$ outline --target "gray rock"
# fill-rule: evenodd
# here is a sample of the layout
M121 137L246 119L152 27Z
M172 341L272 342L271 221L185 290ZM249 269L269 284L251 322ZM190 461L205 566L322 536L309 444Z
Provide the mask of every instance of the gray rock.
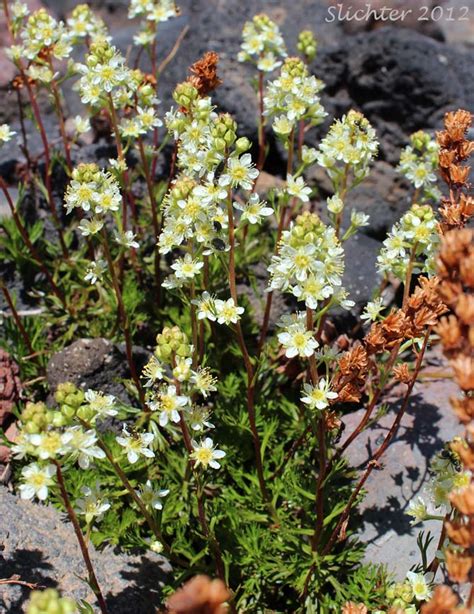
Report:
M344 106L350 101L351 105L358 108L373 122L379 133L382 157L392 162L398 159L398 148L403 145L407 135L421 128L436 128L440 126L445 112L460 107L474 109L474 87L470 78L472 62L474 58L474 51L451 47L410 30L385 27L373 32L349 36L331 48L323 48L315 64L317 74L327 83L325 99L328 110L345 111Z
M87 574L72 525L53 507L21 500L0 486L0 514L2 518L0 529L0 539L3 548L0 556L1 578L8 578L15 574L20 576L21 580L47 587L55 587L66 595L79 599L85 599L94 605L95 599L84 579ZM99 552L90 546L90 552L96 574L110 610L114 614L154 614L160 605L160 590L171 569L165 558L151 552L139 554L130 554L114 551L110 546ZM0 613L22 613L31 589L13 584L2 586L0 592Z
M380 242L364 234L358 233L352 237L344 244L345 256L345 270L343 278L343 285L349 293L349 298L356 303L354 310L355 313L360 313L362 309L372 297L373 292L380 281L377 276L375 264L381 246Z
M55 390L60 382L71 382L84 389L92 389L116 396L125 402L131 402L122 381L130 377L128 365L124 347L113 343L103 338L94 339L80 339L53 355L47 366L47 378L51 391ZM134 347L134 358L137 369L141 370L149 355L144 349Z
M419 381L415 386L407 412L403 418L397 434L383 457L381 470L374 470L366 484L367 494L359 510L362 515L363 525L359 536L368 546L365 559L369 562L386 564L398 579L402 579L411 566L420 562L420 556L416 544L416 537L421 530L430 530L436 538L429 551L432 557L441 531L441 522L433 521L414 526L409 525L411 518L406 513L409 501L417 495L429 478L428 468L431 458L443 449L444 444L463 431L449 403L449 399L458 394L458 388L450 376L450 370L438 347L427 352L426 362ZM350 464L361 471L365 469L372 454L382 442L390 427L400 406L400 400L406 389L404 385L382 400L390 405L388 413L361 435L348 449L346 454ZM344 439L360 421L364 409L346 415L343 419L346 426Z

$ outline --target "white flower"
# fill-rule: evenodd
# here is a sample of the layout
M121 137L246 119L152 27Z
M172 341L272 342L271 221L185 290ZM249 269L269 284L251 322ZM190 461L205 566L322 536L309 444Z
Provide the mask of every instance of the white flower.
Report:
M148 458L153 458L155 455L153 451L149 449L150 444L154 441L154 433L129 433L125 427L123 427L122 434L124 436L117 436L116 439L117 443L124 448L124 452L126 452L128 461L132 464L134 464L138 461L140 456L144 456Z
M230 298L225 301L218 299L215 301L215 305L217 317L217 322L220 324L224 324L228 325L232 323L234 324L238 322L242 313L244 312L244 308L239 306L235 305L233 298Z
M278 339L284 348L287 357L292 358L297 356L306 357L313 355L315 350L318 346L317 342L314 338L312 331L306 331L302 325L298 324L292 325L286 330L278 334Z
M98 481L92 488L87 486L82 487L81 491L84 496L76 501L76 512L80 515L84 515L87 524L91 524L93 520L100 521L103 517L104 513L111 507L107 498L103 498L100 492L100 487Z
M211 429L215 428L213 424L209 421L210 413L208 409L204 407L200 406L194 406L191 410L188 417L191 428L195 431L199 431L204 430L204 427Z
M335 195L327 199L327 204L328 210L332 213L337 215L338 214L342 212L344 208L344 203L337 193Z
M117 243L127 248L131 248L138 249L140 244L135 240L136 236L130 229L124 233L119 234L119 233L116 234L115 239Z
M367 320L372 322L376 321L379 317L380 313L384 308L383 297L379 297L374 300L368 303L367 304L363 312L360 316L362 320Z
M21 499L32 499L36 496L39 500L43 501L47 499L48 495L48 487L54 484L53 477L55 473L55 466L51 464L42 467L36 463L33 463L23 468L21 473L24 481L19 487Z
M186 254L183 258L177 260L171 267L175 272L174 274L177 279L191 279L195 276L198 275L201 269L204 265L204 263L193 259L190 254Z
M72 426L61 437L63 443L65 447L66 452L71 454L73 459L76 459L80 467L85 470L89 468L91 459L101 459L105 458L105 454L103 450L96 445L97 441L97 436L93 430L84 431L81 426Z
M160 413L158 421L161 427L166 426L170 420L174 423L180 423L180 411L188 405L189 401L188 397L177 394L176 386L172 385L169 385L166 390L159 393L157 402L151 405L152 409Z
M142 374L147 380L144 385L145 387L149 387L153 385L157 381L163 379L164 373L162 364L159 362L155 356L152 356L147 363L143 369Z
M145 484L140 486L140 490L136 492L140 497L145 506L149 509L161 510L163 507L161 499L170 493L169 489L165 489L157 490L154 489L150 480L148 480Z
M103 275L107 269L107 263L103 260L98 260L89 264L86 270L86 274L84 277L84 281L87 281L93 285L102 280Z
M103 228L104 222L103 220L96 218L92 218L91 220L83 219L79 224L78 228L83 236L89 236L97 234Z
M10 130L10 127L6 123L0 125L0 143L5 143L11 140L12 136L13 136L17 133L15 132Z
M55 430L31 435L30 434L29 441L35 448L35 453L41 460L54 459L63 454L65 450L63 441L59 432Z
M287 177L287 191L290 195L295 197L304 202L308 202L311 192L311 188L306 186L302 177L294 178L290 173Z
M88 132L91 128L90 122L88 117L82 117L78 115L73 119L75 131L79 134L82 134Z
M233 188L240 187L247 190L251 190L253 185L254 180L258 177L259 171L253 166L251 155L247 153L238 158L239 157L233 157L229 158L225 171L221 176L218 183L222 186L226 186L231 185Z
M217 390L216 386L217 380L211 373L207 367L200 367L191 375L191 381L195 386L203 397L206 399L210 392L213 392Z
M211 321L216 321L217 316L216 313L216 302L214 298L206 291L202 293L202 294L200 299L195 299L191 302L198 306L198 311L197 316L199 320L203 319L207 319Z
M104 395L104 393L95 391L88 389L85 393L85 399L95 414L101 417L105 416L109 416L113 417L117 415L117 411L115 407L116 398L112 395Z
M351 212L351 223L353 227L359 228L365 226L367 226L369 223L370 216L361 212L360 212L353 210Z
M426 601L431 596L432 592L430 585L432 582L434 577L432 573L424 574L411 572L409 571L406 576L410 584L414 594L415 598L419 601Z
M226 454L224 451L214 448L213 440L210 438L206 438L199 444L194 440L192 441L193 451L190 456L195 462L196 466L202 465L204 469L208 466L214 469L220 469L220 463L216 460L222 459Z
M304 384L303 389L306 395L301 398L302 402L306 404L312 409L322 410L328 407L330 400L333 400L337 398L337 393L331 391L329 383L325 378L320 378L317 388L308 384Z
M261 222L261 218L269 216L273 214L273 208L267 207L265 202L260 201L258 194L253 193L245 204L234 202L234 207L242 212L241 219L244 220L248 220L252 224L257 224Z
M427 519L428 515L428 511L426 502L424 501L422 497L419 496L415 499L410 500L407 512L406 513L414 518L409 524L414 525Z

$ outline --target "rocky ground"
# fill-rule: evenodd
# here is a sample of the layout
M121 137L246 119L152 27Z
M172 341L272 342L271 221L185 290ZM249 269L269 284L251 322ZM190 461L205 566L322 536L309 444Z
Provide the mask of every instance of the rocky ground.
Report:
M162 26L158 32L161 59L169 52L183 28L189 28L174 61L167 67L162 80L163 111L171 104L170 94L175 84L186 77L187 67L209 48L219 52L223 84L214 97L221 110L232 112L238 121L241 133L256 141L255 96L250 83L251 70L235 61L243 22L259 11L267 11L281 26L292 52L300 29L313 29L319 41L319 53L311 68L327 84L322 101L329 113L328 121L307 142L315 144L332 119L353 107L363 111L377 130L382 145L370 179L351 194L354 208L370 214L371 224L349 242L345 284L360 309L370 297L375 282L374 261L386 232L410 205L412 193L408 185L394 171L401 150L412 132L421 128L433 131L441 127L444 112L461 106L474 110L474 87L471 74L474 61L474 0L462 0L470 10L470 21L416 22L381 28L365 23L326 23L328 3L323 0L181 0L182 16ZM367 486L369 491L363 507L363 538L369 542L368 560L385 562L401 577L418 559L415 543L418 527L412 528L404 512L410 498L418 492L427 477L427 459L458 431L447 401L455 389L438 354L431 354L431 359L395 441L386 454L382 470L374 472ZM0 491L1 537L0 578L18 574L25 580L59 588L85 598L88 590L77 576L83 573L73 533L55 509L23 502L3 487ZM125 555L108 549L95 555L99 576L107 590L112 612L130 612L131 601L141 613L153 612L159 601L159 584L168 567L157 555ZM53 358L47 371L50 384L67 379L121 396L126 393L118 380L124 376L120 350L104 340L80 340ZM137 26L127 20L124 0L92 0L110 26L116 44L133 58L132 36ZM19 131L16 98L9 85L14 73L1 47L7 36L0 22L0 119ZM354 465L362 468L390 422L391 412L376 427L369 429L349 451L349 459ZM8 584L0 595L0 612L20 612L27 595L26 589ZM0 151L0 175L15 182L15 170L22 157L16 144ZM265 169L274 183L285 168L284 152L275 147ZM319 189L319 209L331 190L323 173L316 170L310 179ZM78 2L71 0L43 0L45 4L61 18ZM80 159L105 156L106 143L99 143L74 154ZM68 116L82 112L82 108L72 88L65 91ZM32 150L40 150L39 138L31 123L28 136ZM47 126L53 135L55 121L44 102ZM23 290L13 272L10 278L13 289ZM444 9L460 7L457 0L443 2ZM23 291L24 309L35 309ZM347 424L357 423L358 412L346 417ZM31 7L41 6L41 0L27 0ZM7 211L0 196L0 216ZM397 398L391 398L395 412Z

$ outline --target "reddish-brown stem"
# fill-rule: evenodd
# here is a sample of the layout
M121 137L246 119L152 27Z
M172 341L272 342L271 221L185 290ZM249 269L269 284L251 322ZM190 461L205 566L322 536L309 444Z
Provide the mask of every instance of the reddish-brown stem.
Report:
M152 214L152 222L155 239L155 244L158 239L160 232L156 200L154 195L152 177L150 173L150 168L146 156L143 141L141 137L138 137L138 144L146 181L147 189L150 201ZM156 245L154 247L154 267L157 301L159 305L161 301L161 282L160 259L160 255Z
M266 144L265 133L264 101L264 73L261 71L259 71L258 76L258 92L259 114L258 139L259 147L259 152L257 166L257 170L262 170L264 165L265 159L265 148Z
M205 512L205 507L203 494L198 471L194 466L194 461L190 458L190 464L192 468L196 482L196 494L198 509L198 516L204 535L208 542L213 552L216 566L216 573L221 580L225 583L225 570L220 545L216 537L210 531ZM180 410L180 427L185 445L188 455L193 454L193 448L191 439L188 428L185 421L184 413ZM179 382L175 382L179 394L180 391Z
M320 540L323 525L324 515L324 481L326 474L326 432L324 415L321 415L317 423L318 455L319 473L316 486L316 520L314 534L312 541L313 550L315 551ZM318 377L316 360L314 354L309 357L309 363L308 374L312 385L317 387L318 381ZM314 326L312 310L307 307L306 312L306 318L307 330L313 333Z
M276 516L266 487L263 469L261 450L261 443L256 424L256 419L254 399L255 393L255 376L254 371L241 326L239 320L236 325L237 338L242 354L247 375L247 411L254 444L256 467L261 494L264 501L273 515ZM238 303L238 297L236 285L235 270L235 240L234 223L232 205L232 194L230 188L227 201L229 244L229 283L231 296L236 306Z
M73 525L74 529L87 570L88 574L89 584L96 597L98 603L102 614L108 614L107 606L99 585L82 531L78 520L70 501L66 488L61 468L59 463L55 461L56 471L56 475L62 498L69 517Z
M336 540L342 526L349 514L353 504L360 491L382 456L395 435L402 419L407 409L409 400L420 370L431 332L431 327L429 327L425 334L423 344L418 354L414 369L413 375L409 383L399 411L392 425L383 442L373 455L371 460L368 464L367 469L360 480L339 520L339 521L326 545L323 554L327 554Z
M5 196L13 218L16 226L25 244L29 250L32 256L47 279L53 292L60 302L65 310L71 313L67 305L63 294L54 281L49 271L45 265L41 257L32 243L29 237L26 229L23 225L17 213L6 183L0 175L0 186Z
M103 239L102 243L112 282L117 301L118 313L123 329L125 340L127 360L129 365L131 375L137 389L140 401L143 407L146 407L144 391L137 373L133 358L133 349L129 319L124 306L123 299L114 265L108 244L108 238L104 227L102 234Z
M187 563L173 554L170 547L164 539L162 532L156 521L148 511L140 496L139 495L130 483L126 475L120 466L115 460L111 452L101 437L98 437L98 444L105 454L109 462L131 497L137 505L150 529L163 546L164 550L171 560L183 566L187 566ZM85 426L90 427L87 423L84 423Z
M361 490L374 469L379 466L379 461L397 432L402 419L407 409L409 400L418 375L421 368L423 359L431 332L431 327L429 327L425 334L423 345L419 352L412 377L397 415L383 442L375 452L370 460L364 473L360 479L343 511L322 552L323 556L327 555L331 550L338 538L341 530L348 519L351 510L357 499ZM316 564L312 563L306 578L302 596L304 600L308 593L310 580L316 568Z
M132 193L130 186L129 174L126 168L126 160L122 145L118 119L112 96L109 92L108 99L108 108L116 143L118 158L125 169L121 172L124 192L123 197L122 222L123 230L125 231L127 227L127 198L130 204L133 218L136 226L138 227L138 217L135 200Z
M31 84L28 77L25 73L22 67L20 67L22 80L26 85L31 105L40 134L44 150L45 164L45 185L48 196L48 202L52 217L55 224L59 239L64 258L69 260L69 253L65 243L60 220L56 210L51 183L51 159L49 143L41 116L40 110Z
M64 147L66 163L68 168L69 174L73 173L72 172L72 163L70 151L70 145L69 140L67 136L65 125L65 120L61 102L60 94L56 83L53 77L50 84L52 91L59 123L60 132ZM54 72L51 60L49 62L52 72Z

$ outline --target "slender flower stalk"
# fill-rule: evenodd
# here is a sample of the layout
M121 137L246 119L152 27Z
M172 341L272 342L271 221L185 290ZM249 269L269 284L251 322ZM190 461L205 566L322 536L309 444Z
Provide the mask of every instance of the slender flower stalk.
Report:
M145 406L145 398L143 388L137 373L133 357L133 347L129 319L125 308L121 291L114 264L108 244L108 236L104 227L102 230L102 244L117 302L118 313L123 329L125 340L127 360L129 365L131 375L136 387L142 406Z
M88 574L89 584L95 595L102 614L108 614L108 609L97 579L85 540L78 520L70 501L66 488L60 463L55 461L56 471L56 475L62 498L69 517L73 525L74 529L87 570Z

